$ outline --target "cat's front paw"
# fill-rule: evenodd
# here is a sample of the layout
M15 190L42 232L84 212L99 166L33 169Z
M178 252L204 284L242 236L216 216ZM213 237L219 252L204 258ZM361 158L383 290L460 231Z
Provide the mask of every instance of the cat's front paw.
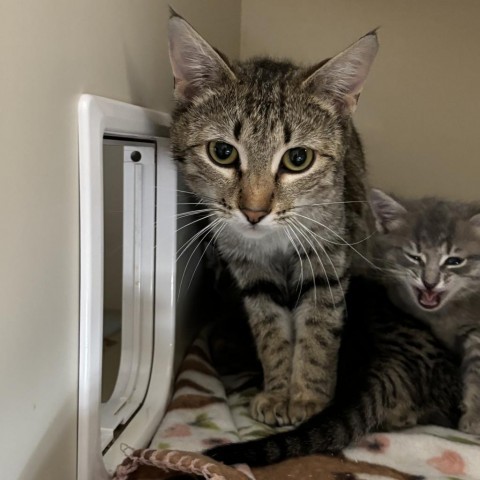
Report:
M288 409L288 415L291 423L294 425L304 422L315 414L323 410L329 402L329 400L318 396L311 395L305 392L302 392L295 395L290 401Z
M471 412L467 412L462 415L459 422L459 429L463 432L471 434L480 435L480 411Z
M288 413L288 399L286 395L280 393L266 392L261 392L252 399L250 406L250 411L251 415L254 419L266 424L274 426L281 426L290 424Z

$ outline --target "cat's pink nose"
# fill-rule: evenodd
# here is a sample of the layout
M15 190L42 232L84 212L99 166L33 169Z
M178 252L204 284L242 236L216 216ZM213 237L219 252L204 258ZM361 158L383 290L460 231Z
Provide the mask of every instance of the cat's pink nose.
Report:
M267 216L269 212L265 210L254 210L243 208L245 209L241 209L242 212L250 223L253 225L259 223L263 218Z

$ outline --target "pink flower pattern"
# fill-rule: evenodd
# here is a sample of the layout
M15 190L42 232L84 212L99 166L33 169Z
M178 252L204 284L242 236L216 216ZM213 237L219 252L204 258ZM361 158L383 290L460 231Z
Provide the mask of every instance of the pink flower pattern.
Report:
M427 463L442 473L452 475L460 475L465 474L465 463L461 455L456 452L452 450L444 450L440 456L430 458Z

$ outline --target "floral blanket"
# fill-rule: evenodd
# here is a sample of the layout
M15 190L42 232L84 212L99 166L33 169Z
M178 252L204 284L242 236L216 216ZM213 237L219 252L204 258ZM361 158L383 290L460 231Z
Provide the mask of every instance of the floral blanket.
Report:
M144 478L169 478L175 472L191 473L195 477L223 480L248 479L265 480L273 478L277 480L297 479L337 480L480 480L480 437L469 436L456 431L438 427L419 427L395 433L377 433L367 436L358 444L345 450L341 455L335 456L314 455L309 457L292 459L277 465L250 470L244 465L237 470L221 465L199 454L191 454L219 444L252 439L272 434L275 430L249 417L248 406L251 398L258 390L258 377L251 372L220 376L213 366L210 355L207 328L194 342L182 365L176 380L173 397L162 422L151 443L150 449L136 452L129 456L117 472L117 479ZM149 465L149 473L128 475L142 466Z

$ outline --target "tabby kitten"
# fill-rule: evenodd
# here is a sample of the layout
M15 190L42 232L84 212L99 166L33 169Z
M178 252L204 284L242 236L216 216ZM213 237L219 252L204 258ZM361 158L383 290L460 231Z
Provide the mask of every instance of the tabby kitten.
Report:
M346 318L339 355L338 376L335 398L324 410L293 430L258 440L215 447L203 453L227 464L246 463L252 466L271 464L288 458L313 454L338 451L361 439L366 433L377 430L388 430L422 424L437 424L448 427L456 427L460 415L461 383L456 357L437 340L426 325L394 306L389 300L384 287L378 283L364 278L353 278L347 296L348 314Z
M264 373L264 391L252 399L252 417L269 424L297 423L323 409L330 401L335 390L337 358L344 311L343 292L348 286L350 261L349 244L365 236L365 218L367 214L364 159L360 141L351 121L363 85L378 48L376 33L367 34L340 54L311 68L300 68L288 62L263 58L242 62L230 62L209 44L182 18L174 14L169 23L170 58L175 79L176 106L172 116L171 137L173 155L190 189L205 207L193 214L204 214L210 223L202 232L216 248L240 289Z
M431 198L413 201L397 200L378 190L372 190L371 203L381 235L376 240L375 255L385 274L383 281L387 287L391 298L399 308L424 321L448 348L460 354L462 358L463 396L462 407L463 413L458 427L464 432L480 434L480 205L449 202Z

